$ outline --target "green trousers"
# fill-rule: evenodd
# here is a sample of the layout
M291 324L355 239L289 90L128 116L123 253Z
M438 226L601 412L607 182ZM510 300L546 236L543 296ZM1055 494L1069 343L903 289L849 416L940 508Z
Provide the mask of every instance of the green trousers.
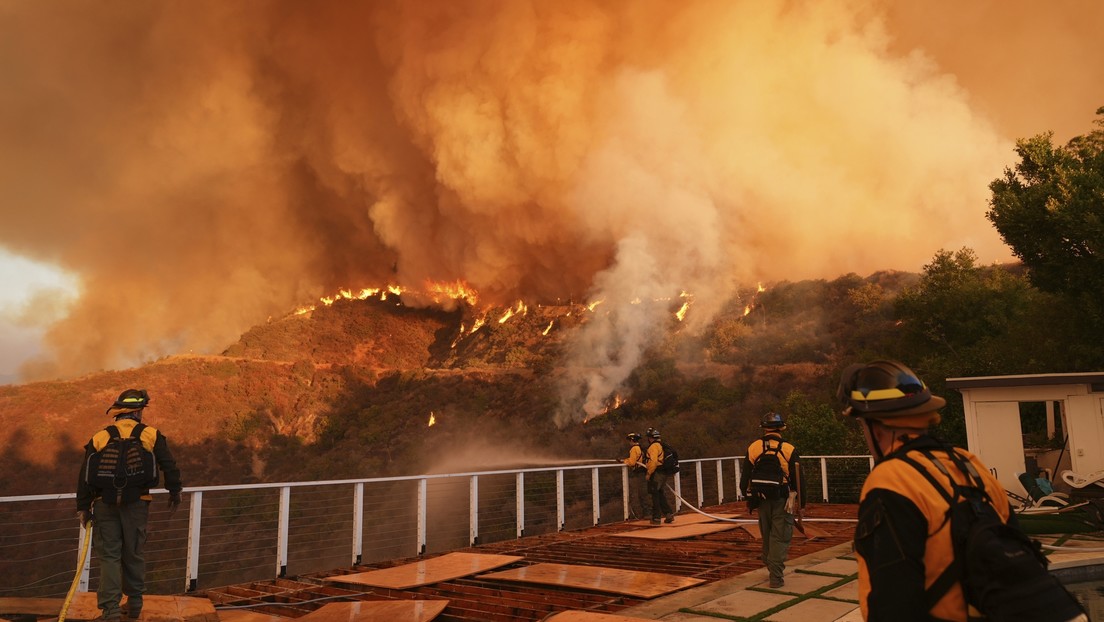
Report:
M113 505L97 499L93 509L94 520L93 539L94 553L99 562L98 605L105 619L119 617L121 596L125 594L128 598L128 611L131 618L136 617L141 610L145 588L145 563L143 551L147 536L147 527L150 502L141 500L122 505Z
M758 510L758 518L762 539L762 560L768 569L771 579L782 580L784 571L784 564L792 538L794 525L794 516L785 510L787 498L762 500Z

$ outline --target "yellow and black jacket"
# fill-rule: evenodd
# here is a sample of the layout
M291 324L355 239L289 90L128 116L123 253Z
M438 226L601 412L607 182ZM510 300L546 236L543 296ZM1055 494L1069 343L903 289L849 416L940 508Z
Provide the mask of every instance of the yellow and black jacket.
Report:
M781 444L778 456L789 490L798 492L800 507L805 507L804 493L799 481L794 476L800 462L799 454L795 446L788 442L783 440L779 432L768 432L759 439L749 445L742 467L740 487L745 496L750 496L750 478L753 467L765 451L764 444L768 444L772 448Z
M869 622L928 620L966 621L970 617L961 583L954 583L933 603L928 602L928 592L952 562L954 556L947 500L921 472L900 457L905 456L927 469L936 482L944 483L946 493L952 490L946 476L923 453L928 452L942 463L958 484L967 484L967 477L953 463L947 452L949 448L930 436L922 435L907 440L876 465L866 480L860 497L859 520L854 537L859 569L859 595L863 618ZM974 455L960 448L950 448L972 464L984 482L984 488L1002 521L1010 522L1010 509L1003 487Z
M165 436L155 428L147 425L142 431L140 439L146 450L152 452L162 474L165 488L171 493L179 493L183 488L180 476L180 472L170 451ZM87 481L86 472L89 457L106 446L111 436L106 427L94 435L85 446L85 453L77 484L77 509L86 511L91 509L92 503L101 496L99 490L89 485ZM121 437L128 437L139 422L129 418L119 418L113 424L118 430ZM141 499L147 501L153 500L148 490L141 490Z
M638 474L642 475L645 474L646 466L643 451L638 443L634 443L630 448L628 457L622 461L629 469L629 473L634 475Z

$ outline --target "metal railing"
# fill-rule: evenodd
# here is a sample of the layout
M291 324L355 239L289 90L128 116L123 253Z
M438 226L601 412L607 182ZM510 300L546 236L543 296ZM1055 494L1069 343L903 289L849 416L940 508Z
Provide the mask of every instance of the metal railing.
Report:
M181 512L168 511L166 490L154 490L146 547L147 589L150 593L176 593L322 571L458 549L480 544L625 520L630 517L628 470L617 463L330 481L186 487ZM0 596L63 596L70 585L85 531L74 518L74 493L65 494L0 497ZM677 495L676 512L684 500L700 508L740 500L739 485L742 456L681 461L681 472L668 481ZM868 456L808 456L802 458L808 502L857 503L860 488L874 461ZM97 562L92 554L81 570L80 590L94 589Z

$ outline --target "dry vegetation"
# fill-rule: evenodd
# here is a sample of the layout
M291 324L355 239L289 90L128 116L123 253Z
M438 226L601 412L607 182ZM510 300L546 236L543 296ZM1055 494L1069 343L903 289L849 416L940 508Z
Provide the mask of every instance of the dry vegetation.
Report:
M706 334L694 337L672 333L628 380L627 403L587 423L558 428L552 423L562 342L572 327L585 316L584 307L533 307L500 324L505 309L492 311L483 327L471 333L476 317L470 308L451 312L403 307L393 300L341 301L303 316L293 315L252 328L220 356L175 356L133 369L95 374L75 380L0 387L0 421L9 432L0 470L0 490L9 495L72 491L82 444L109 420L103 411L124 387L145 387L153 398L145 419L169 436L188 485L343 478L427 472L449 456L503 454L541 458L611 458L622 452L624 432L658 426L685 456L738 455L757 432L756 423L763 411L784 407L795 392L826 404L838 369L852 355L856 322L885 314L886 293L908 281L907 275L881 275L865 279L850 275L837 280L777 284L755 297L749 292L720 316ZM750 314L743 315L748 300L755 300ZM469 459L471 469L488 465Z

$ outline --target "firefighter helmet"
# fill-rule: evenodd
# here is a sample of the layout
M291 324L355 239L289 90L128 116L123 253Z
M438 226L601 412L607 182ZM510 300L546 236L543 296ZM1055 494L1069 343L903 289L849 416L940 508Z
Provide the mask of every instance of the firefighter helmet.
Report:
M147 392L143 389L127 389L121 393L112 406L108 408L106 412L109 413L113 410L135 411L139 411L147 406L150 400Z
M861 418L894 419L920 414L934 413L947 404L943 398L932 395L925 383L910 368L896 361L884 360L853 365L844 370L837 393L838 398L847 406L843 414Z
M773 412L769 412L761 417L760 427L768 429L778 429L785 428L786 424L784 418L780 414Z
M635 442L639 442L642 437L639 433L632 432L632 433L627 434L626 439Z

